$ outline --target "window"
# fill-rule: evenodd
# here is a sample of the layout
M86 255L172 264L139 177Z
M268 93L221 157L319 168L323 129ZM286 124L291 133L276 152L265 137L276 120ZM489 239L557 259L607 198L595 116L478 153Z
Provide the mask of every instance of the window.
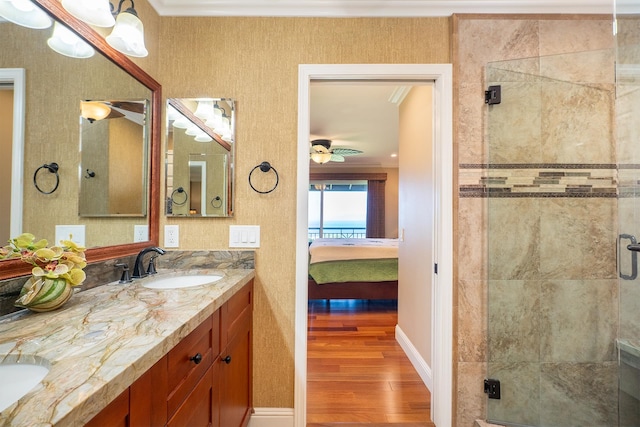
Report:
M367 220L367 181L311 181L309 192L309 241L318 238L366 238Z

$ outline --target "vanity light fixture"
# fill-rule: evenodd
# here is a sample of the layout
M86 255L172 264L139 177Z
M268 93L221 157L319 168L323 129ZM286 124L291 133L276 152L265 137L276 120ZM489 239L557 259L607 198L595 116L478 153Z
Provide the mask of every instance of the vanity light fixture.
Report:
M197 107L194 113L195 116L205 121L210 120L214 118L214 108L213 101L206 101L198 101Z
M15 24L29 28L36 29L43 29L51 27L53 21L45 12L29 0L0 0L0 17L1 17Z
M109 116L111 112L111 108L107 105L101 102L93 101L81 101L81 116L86 119L91 123L95 121L104 119Z
M69 57L76 58L88 58L94 55L95 51L91 46L62 24L55 22L52 36L47 41L48 46L56 52Z
M108 0L62 0L62 6L72 15L88 24L100 27L114 27L110 35L105 38L108 44L117 50L129 56L136 57L145 57L149 54L144 43L143 22L138 18L133 0L128 0L132 6L123 11L122 7L125 0L120 0L116 9Z

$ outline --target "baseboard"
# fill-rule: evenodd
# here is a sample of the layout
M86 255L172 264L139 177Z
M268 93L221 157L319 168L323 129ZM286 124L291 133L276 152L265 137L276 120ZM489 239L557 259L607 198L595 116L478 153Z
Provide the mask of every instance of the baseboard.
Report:
M254 408L254 412L251 417L249 422L248 427L294 427L294 408Z
M409 339L398 325L396 325L395 332L395 336L396 340L404 351L424 383L429 390L433 392L433 381L431 369Z

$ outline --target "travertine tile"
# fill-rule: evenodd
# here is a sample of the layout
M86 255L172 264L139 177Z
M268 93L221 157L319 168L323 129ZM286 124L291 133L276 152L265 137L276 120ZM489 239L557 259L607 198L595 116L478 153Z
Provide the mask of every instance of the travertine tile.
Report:
M539 425L539 415L541 410L539 396L540 392L539 369L539 363L499 363L489 362L488 377L501 380L501 399L488 399L487 413L490 421L498 423L502 421L522 425L528 425L532 426Z
M457 420L456 427L473 427L476 418L486 419L486 396L483 392L483 383L486 376L486 363L476 362L464 362L458 363L457 380L457 407L456 416Z
M487 306L487 282L479 280L460 280L459 285L458 328L458 360L465 362L482 362L487 360L487 314L486 310Z

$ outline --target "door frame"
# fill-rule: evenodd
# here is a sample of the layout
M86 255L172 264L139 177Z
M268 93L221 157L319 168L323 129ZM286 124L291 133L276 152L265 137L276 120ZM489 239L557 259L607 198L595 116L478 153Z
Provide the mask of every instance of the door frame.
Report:
M296 269L294 383L294 426L304 427L306 423L307 341L308 253L308 206L310 109L309 88L312 80L421 80L434 82L434 156L436 183L435 211L436 215L435 261L438 265L438 274L434 275L432 311L432 365L433 378L432 403L432 418L435 425L446 426L452 425L453 376L453 197L452 64L300 64L298 72L298 141L296 205L297 209L296 228Z
M11 205L10 214L10 236L15 237L22 233L23 195L24 149L25 109L26 90L25 87L25 69L21 68L2 68L0 71L0 83L7 83L13 85L13 116L11 170L11 190L10 201Z

